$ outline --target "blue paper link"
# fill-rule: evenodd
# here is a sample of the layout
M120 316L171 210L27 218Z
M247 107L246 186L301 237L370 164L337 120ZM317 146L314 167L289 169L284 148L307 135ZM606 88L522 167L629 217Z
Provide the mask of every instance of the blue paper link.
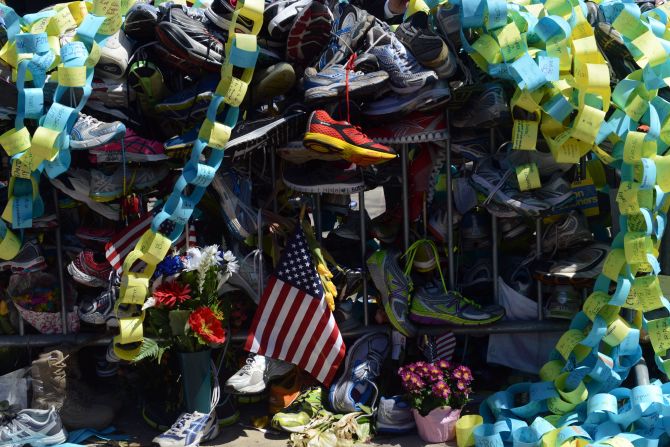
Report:
M507 23L507 12L508 8L506 0L486 0L486 6L485 23L487 30L493 30L505 26Z
M510 71L519 88L528 90L532 92L543 86L547 81L547 80L543 73L529 54L525 53L510 65Z
M477 28L484 26L485 0L463 0L461 6L460 13L462 28Z
M33 210L33 200L32 195L23 195L19 196L15 195L13 200L12 215L12 227L16 229L27 228L32 228Z

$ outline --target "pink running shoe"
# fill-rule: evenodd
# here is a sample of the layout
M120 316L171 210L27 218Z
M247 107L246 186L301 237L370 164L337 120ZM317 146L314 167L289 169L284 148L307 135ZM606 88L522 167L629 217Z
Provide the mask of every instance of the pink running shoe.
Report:
M158 141L146 139L138 135L132 129L127 129L125 137L120 140L114 141L105 145L90 149L89 151L91 162L99 163L106 162L123 162L123 152L125 149L125 160L133 162L149 162L167 160L168 158L164 151L164 145Z
M107 287L112 269L111 265L103 256L99 262L95 258L95 252L91 250L83 250L66 268L75 281L83 285L91 287Z

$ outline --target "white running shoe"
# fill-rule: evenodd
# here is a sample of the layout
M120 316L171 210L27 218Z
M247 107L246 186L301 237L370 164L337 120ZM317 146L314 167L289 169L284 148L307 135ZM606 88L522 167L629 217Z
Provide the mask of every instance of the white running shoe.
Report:
M274 359L251 353L247 359L246 364L236 373L227 380L225 386L225 390L233 394L253 394L260 393L266 390L268 383L273 379L281 377L289 373L295 367L292 364L279 360Z
M7 447L16 447L28 444L38 447L44 447L64 443L67 438L67 434L56 411L53 407L48 410L27 409L19 411L14 419L0 427L0 445Z
M153 443L161 447L195 447L199 446L200 442L205 442L214 439L219 433L218 425L216 422L216 415L197 412L191 413L182 413L174 424L165 432L157 436L153 439Z

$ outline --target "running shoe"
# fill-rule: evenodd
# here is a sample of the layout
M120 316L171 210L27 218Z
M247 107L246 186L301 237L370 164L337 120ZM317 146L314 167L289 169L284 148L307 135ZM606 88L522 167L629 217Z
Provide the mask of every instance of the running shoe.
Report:
M142 43L148 43L156 40L155 28L159 19L159 11L157 7L143 2L137 2L130 8L126 14L123 29L126 35L132 39Z
M164 117L180 121L186 121L190 119L202 121L206 113L218 83L218 77L214 76L206 76L189 88L183 90L157 103L154 109L156 113L160 114Z
M449 133L444 113L440 112L424 113L418 112L414 112L402 118L379 126L370 128L366 128L366 134L376 141L386 144L409 144L445 141L449 138Z
M268 403L269 407L269 413L274 415L289 407L298 397L300 393L302 384L302 378L298 369L294 369L294 372L285 377L284 379L270 386Z
M399 253L394 251L378 250L367 260L368 270L375 286L380 294L384 309L393 327L405 336L412 337L416 335L417 329L413 323L408 319L408 312L410 297L413 285L411 277L405 274L398 263Z
M219 427L222 428L230 426L237 423L239 421L240 415L235 397L229 394L225 394L217 405L215 410L217 415L218 423Z
M396 29L395 34L398 39L409 50L419 63L426 67L433 69L442 80L453 76L457 68L456 56L452 54L449 48L442 38L436 34L430 29L428 21L428 16L424 11L419 11L412 15Z
M122 163L125 161L138 162L154 162L168 159L163 144L157 141L144 138L135 133L132 129L126 129L124 137L119 140L93 148L89 150L91 161L97 163L109 163L107 162Z
M108 123L98 120L92 116L80 113L70 133L70 148L73 150L82 150L104 145L118 139L122 138L126 131L124 124L119 121Z
M299 433L304 432L307 426L315 416L324 410L324 395L323 388L319 387L313 387L306 390L302 391L289 407L273 416L271 423L272 426L278 429L293 433Z
M123 30L119 30L114 34L108 37L100 47L100 58L98 62L95 66L95 70L98 75L118 79L124 78L129 62L130 56L133 52L133 46Z
M208 71L219 72L224 56L224 46L205 26L202 22L188 16L182 7L178 5L172 5L165 9L161 21L156 28L157 34L160 41L166 48L180 58Z
M160 447L196 447L207 438L213 439L216 436L211 436L214 432L218 435L218 425L216 422L216 416L198 412L191 413L182 413L174 424L165 432L155 437L152 442Z
M297 14L311 4L310 0L296 0L274 1L266 0L263 22L268 35L273 42L282 42L281 47L285 46L288 34L295 21Z
M225 386L225 390L232 394L257 394L265 391L270 381L288 374L296 367L292 364L260 355L250 353L243 367L226 381Z
M64 443L67 439L67 433L55 408L53 408L47 410L29 409L20 410L12 419L0 426L0 438L3 446L14 447L28 444L34 446L50 446Z
M295 11L295 19L289 31L286 47L286 60L302 66L306 66L312 63L321 53L329 40L333 19L332 13L326 5L323 0L300 0L284 8L270 23L270 28L277 19Z
M559 250L564 250L593 241L593 235L589 229L586 217L579 210L573 210L559 220L551 224L543 231L542 246L543 253L550 253Z
M545 202L554 210L563 209L575 203L576 197L569 182L563 178L562 173L557 173L548 181L542 184L541 188L534 191L535 196Z
M326 35L332 36L328 45L322 53L316 66L320 70L335 64L345 64L353 52L356 52L375 20L374 16L346 2L338 2L335 11L335 17L332 25L332 29L326 30Z
M380 99L370 102L362 112L366 116L381 118L397 119L398 114L406 114L415 111L419 111L426 112L440 109L446 103L451 99L451 92L447 83L443 81L440 81L434 85L428 85L413 93L403 95L391 92Z
M41 249L40 245L32 241L27 241L21 248L17 255L12 259L0 262L0 270L9 270L13 273L24 273L41 271L46 269L47 265Z
M108 219L115 221L120 221L120 208L117 203L109 204L98 203L89 197L90 189L90 181L91 175L88 169L75 169L71 168L65 173L54 179L49 179L52 185L65 194L78 202L84 203L92 210Z
M279 62L268 67L255 71L251 87L248 92L248 96L254 106L265 103L290 92L294 85L296 80L295 70L291 64L284 62Z
M103 291L96 297L92 299L82 301L79 306L78 311L80 320L91 325L106 325L110 327L118 327L118 322L114 310L114 305L116 298L116 288L110 285L107 290Z
M101 104L106 107L114 109L127 109L130 101L135 100L135 92L129 89L125 79L116 80L105 78L94 78L91 85L92 91L86 106L95 110L97 103Z
M392 434L407 433L413 430L416 426L411 407L401 396L393 396L388 398L381 397L379 405L376 415L376 428L378 433L387 433Z
M438 32L439 32L444 39L453 44L455 48L461 48L462 44L460 30L461 32L460 5L449 3L444 3L438 7L436 13L433 18Z
M347 77L347 71L343 65L335 64L318 72L312 67L305 69L303 84L305 91L305 102L310 103L322 101L330 101L338 98L345 98L348 92L349 98L358 98L375 94L381 90L389 78L387 73L383 71L378 71L370 73L366 73L359 71L349 71Z
M389 73L389 84L392 90L398 93L405 94L416 92L426 85L431 84L438 80L438 75L433 71L423 67L397 38L394 34L384 29L379 25L374 25L367 34L368 52L376 56L381 69Z
M236 157L245 155L257 148L267 147L276 147L286 143L297 138L304 133L305 125L307 121L307 114L302 111L290 111L279 117L270 117L253 120L248 120L240 122L233 130L230 139L225 147L226 154L232 154Z
M309 119L308 129L303 141L307 147L318 152L327 153L337 153L344 159L362 166L366 166L394 159L398 156L391 148L378 143L368 137L357 128L345 121L336 121L323 110L318 110L313 112Z
M578 250L572 250L565 253L565 256L554 260L546 260L538 261L535 266L536 272L541 275L547 280L558 279L595 279L601 271L610 248L607 244L595 242Z
M319 153L305 147L302 140L299 141L290 141L284 145L280 146L275 149L277 154L281 158L293 164L302 164L312 160L333 161L342 159L336 154Z
M218 193L223 217L230 232L237 239L243 241L250 237L257 234L257 228L258 210L251 206L252 183L250 178L239 175L234 171L224 172L219 170L212 181L212 188Z
M102 171L97 169L91 169L91 176L90 197L97 202L108 202L119 198L133 191L138 191L153 187L166 177L169 173L169 167L162 165L155 167L134 166L132 167L120 166L109 175Z
M454 113L451 123L454 127L461 128L471 128L475 129L490 128L511 123L511 113L506 99L504 90L502 85L498 83L489 83L481 93L471 96L467 103L458 113Z
M204 15L216 26L227 33L229 33L233 14L236 8L237 2L236 0L213 0L208 8L204 10ZM236 25L235 32L243 34L252 34L253 22L241 15L238 15Z
M309 193L353 194L361 191L365 189L365 184L359 168L355 167L348 167L349 163L345 163L344 168L341 163L314 160L300 165L285 164L282 177L285 185L295 191Z
M102 253L95 252L91 250L84 250L78 254L70 264L66 268L75 281L83 285L91 287L104 287L108 286L112 267Z
M361 411L361 405L374 406L378 396L378 389L375 381L380 374L383 363L390 353L391 349L391 337L386 333L373 333L362 336L352 345L348 348L343 373L330 388L329 399L331 406L336 412L347 413Z
M224 285L224 287L228 286L243 291L258 305L260 302L262 288L259 283L260 275L259 263L264 261L258 250L254 250L243 257L237 256L239 267L238 271L232 273L230 278ZM267 284L271 268L265 267L263 270L264 280L263 284ZM256 259L259 255L260 260Z
M505 313L502 307L495 305L483 307L464 297L457 292L444 290L442 284L436 284L436 281L430 281L418 288L414 294L410 308L410 318L419 323L433 325L451 324L464 326L489 324L501 319Z

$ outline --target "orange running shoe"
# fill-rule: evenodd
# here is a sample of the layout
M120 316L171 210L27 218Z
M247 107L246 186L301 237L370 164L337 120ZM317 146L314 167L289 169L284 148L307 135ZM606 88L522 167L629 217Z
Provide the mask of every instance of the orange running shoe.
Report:
M311 115L308 122L308 129L303 142L305 146L315 151L323 153L336 153L341 157L360 166L368 166L393 159L398 156L392 148L378 143L368 137L347 121L335 121L325 110L316 110Z
M300 393L303 381L299 371L296 367L293 372L288 375L279 382L271 385L269 393L269 412L274 415L287 407L297 398Z

